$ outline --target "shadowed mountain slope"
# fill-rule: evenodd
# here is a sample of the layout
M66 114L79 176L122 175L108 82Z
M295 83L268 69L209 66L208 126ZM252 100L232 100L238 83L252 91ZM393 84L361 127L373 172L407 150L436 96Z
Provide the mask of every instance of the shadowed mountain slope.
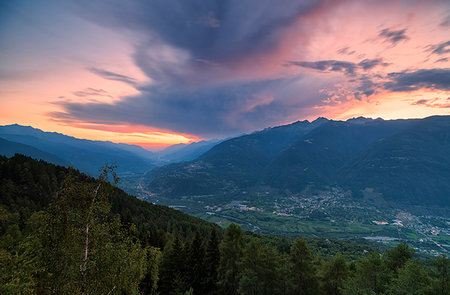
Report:
M53 132L45 132L35 128L17 125L10 125L6 126L0 126L0 137L7 140L27 145L56 156L84 172L94 175L98 175L98 169L106 163L117 163L119 173L143 173L154 167L153 162L151 159L152 153L140 147L131 145L121 144L117 144L109 142L85 140L76 138ZM25 151L24 154L32 156Z
M158 168L147 174L146 178L148 190L169 198L187 195L232 195L260 186L264 186L297 194L309 186L317 188L335 186L351 189L354 196L361 196L363 191L369 190L389 203L398 203L414 205L450 205L450 116L436 116L423 119L391 120L357 118L345 121L334 121L320 119L310 123L306 121L268 129L228 140L216 146L194 161L179 163Z

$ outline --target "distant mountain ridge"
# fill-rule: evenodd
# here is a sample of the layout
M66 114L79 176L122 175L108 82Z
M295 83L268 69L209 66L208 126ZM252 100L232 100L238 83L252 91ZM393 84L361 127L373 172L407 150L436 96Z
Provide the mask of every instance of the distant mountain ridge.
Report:
M70 163L60 158L55 155L42 151L31 146L15 142L13 142L0 138L0 154L7 157L11 157L16 154L20 154L27 155L35 159L40 159L57 165L66 166Z
M22 153L38 159L43 159L56 164L68 164L72 165L83 172L96 176L100 167L107 163L117 163L119 173L143 173L154 167L154 162L152 159L152 153L138 146L122 144L116 144L111 142L84 140L54 132L47 132L28 126L15 125L0 126L0 138L14 143L28 146L54 156L53 158L39 154L35 151L20 149L15 152ZM5 155L11 155L4 152L1 153Z
M364 191L368 189L381 196L386 202L419 205L450 206L450 116L435 116L423 119L390 120L359 118L350 119L346 121L335 121L322 118L312 122L304 121L268 129L224 141L193 161L173 164L155 169L147 174L146 178L148 190L166 197L176 198L186 195L232 195L259 186L265 186L283 191L298 193L311 186L316 187L337 186L352 190L354 196L364 196Z
M205 140L197 142L193 142L188 144L178 144L172 145L160 151L155 153L155 157L162 163L169 163L193 160L209 150L216 145L223 141L219 139L213 139L211 140Z

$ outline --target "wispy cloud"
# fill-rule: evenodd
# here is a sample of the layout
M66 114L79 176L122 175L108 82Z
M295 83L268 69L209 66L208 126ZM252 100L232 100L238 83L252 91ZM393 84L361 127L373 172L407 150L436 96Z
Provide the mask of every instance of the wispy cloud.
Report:
M447 58L441 58L437 60L436 59L435 63L446 62L448 62L449 59Z
M396 92L401 91L414 91L420 89L438 89L443 90L450 91L450 69L423 69L411 72L403 71L404 72L390 73L387 77L391 80L383 85L385 89Z
M445 27L450 26L450 15L448 15L440 24L440 25Z
M391 28L387 28L382 30L379 32L379 37L384 39L385 41L386 42L391 43L392 47L393 46L397 45L400 41L404 41L409 40L409 38L406 34L406 29L397 30L389 29Z
M431 53L440 55L448 53L450 53L450 41L447 41L439 44L431 45L428 46L428 50L432 52Z
M412 105L416 105L425 106L433 108L450 108L450 97L446 98L448 99L435 98L431 99L421 99L413 102Z
M101 89L89 88L85 88L85 89L73 92L74 95L80 97L84 97L99 96L112 98L112 96L105 90Z
M297 66L314 69L324 72L342 72L346 74L351 76L355 75L356 71L360 69L363 70L369 70L377 66L385 66L389 65L380 58L374 59L365 59L358 63L350 62L346 61L332 60L324 60L311 62L303 61L289 61L285 66Z
M132 86L137 86L137 80L131 77L124 75L112 72L106 70L93 67L89 67L88 70L93 73L105 79L123 82L128 84Z

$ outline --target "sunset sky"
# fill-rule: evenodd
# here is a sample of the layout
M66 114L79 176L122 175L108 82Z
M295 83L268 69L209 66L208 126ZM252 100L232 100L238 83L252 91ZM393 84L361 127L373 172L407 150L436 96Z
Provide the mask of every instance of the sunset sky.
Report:
M450 115L450 1L385 1L215 0L94 1L90 0L50 1L0 1L0 125L17 123L82 138L138 144L148 148L157 148L171 144L232 136L269 127L322 116L332 119L344 119L361 116L376 118L418 118L434 115Z

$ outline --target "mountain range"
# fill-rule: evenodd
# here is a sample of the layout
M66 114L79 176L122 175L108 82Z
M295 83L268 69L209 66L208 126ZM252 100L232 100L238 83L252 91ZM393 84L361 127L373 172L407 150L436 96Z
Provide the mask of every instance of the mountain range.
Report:
M159 195L170 198L199 195L235 195L256 187L266 187L289 193L301 193L308 189L335 186L350 190L353 196L362 198L375 197L385 203L413 205L450 206L450 116L434 116L423 119L390 120L359 118L342 121L336 121L320 118L312 122L304 121L268 129L224 141L192 161L177 163L157 168L146 174L146 181L148 190Z
M31 127L16 125L0 126L0 154L10 156L19 153L60 165L69 165L95 176L99 168L106 163L116 163L120 174L145 174L144 190L166 198L205 195L233 198L250 190L264 189L281 193L302 195L326 188L337 187L350 191L352 196L386 204L396 204L438 206L450 206L450 116L433 116L423 119L387 120L380 119L356 118L345 121L337 121L321 118L311 121L298 121L291 124L270 128L225 140L213 140L183 145L175 145L157 153L153 153L138 146L100 141L83 140L57 133L46 132Z
M165 164L177 162L194 160L201 155L206 152L219 143L223 141L219 139L214 139L210 140L203 140L198 142L194 142L187 144L177 144L169 146L164 149L160 151L155 153L155 159L161 164Z
M101 141L95 141L80 139L53 132L47 132L28 126L15 125L0 126L0 154L10 156L19 153L60 165L71 165L83 172L96 176L100 168L107 163L111 164L114 163L118 166L117 172L122 173L143 173L155 167L152 153L138 146Z

